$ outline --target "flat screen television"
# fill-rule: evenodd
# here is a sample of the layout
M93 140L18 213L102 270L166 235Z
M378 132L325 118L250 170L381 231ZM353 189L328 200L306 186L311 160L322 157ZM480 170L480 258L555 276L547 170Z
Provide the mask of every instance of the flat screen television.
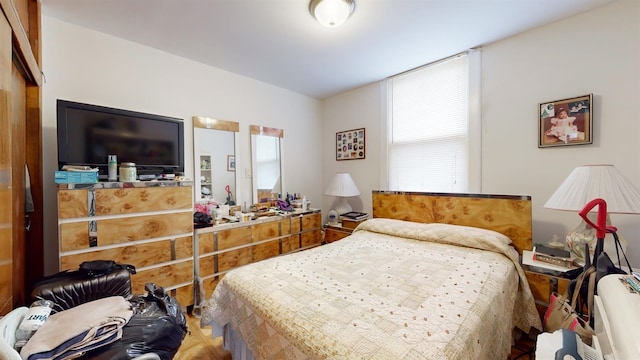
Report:
M103 180L107 178L107 169L108 155L117 155L117 162L135 162L139 178L152 178L161 174L184 172L184 124L182 119L62 100L57 100L57 109L58 166L60 170L64 164L99 168L99 178Z

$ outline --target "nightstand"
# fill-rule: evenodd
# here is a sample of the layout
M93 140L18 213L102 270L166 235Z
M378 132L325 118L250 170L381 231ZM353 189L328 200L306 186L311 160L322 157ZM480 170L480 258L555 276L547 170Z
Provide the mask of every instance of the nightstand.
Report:
M343 219L342 222L334 225L328 223L325 228L325 243L330 243L341 239L350 235L357 226L367 219L355 220Z
M565 293L569 285L570 280L562 277L562 272L545 269L523 264L523 268L528 282L535 300L537 309L542 319L543 318L549 304L550 295L554 292L561 294Z

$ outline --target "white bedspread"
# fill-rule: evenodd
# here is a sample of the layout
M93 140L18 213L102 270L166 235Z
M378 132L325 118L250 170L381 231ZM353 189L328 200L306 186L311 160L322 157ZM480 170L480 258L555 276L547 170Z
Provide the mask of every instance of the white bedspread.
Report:
M527 332L533 327L541 329L540 320L523 272L518 263L518 256L506 236L487 230L441 224L421 224L385 219L372 219L362 223L351 236L334 243L298 253L270 259L236 269L226 274L205 306L201 324L223 326L228 324L242 337L257 358L276 359L330 358L335 359L506 359L511 347L511 330L516 326Z

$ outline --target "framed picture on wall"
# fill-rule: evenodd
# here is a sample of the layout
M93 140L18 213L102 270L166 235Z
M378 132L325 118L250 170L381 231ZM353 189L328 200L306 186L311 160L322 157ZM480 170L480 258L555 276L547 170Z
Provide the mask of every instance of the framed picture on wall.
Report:
M538 119L539 123L538 148L548 147L588 144L593 144L593 107L592 94L588 94L572 98L539 103L539 115Z
M365 147L365 128L359 128L336 133L336 161L347 160L364 159L366 154Z
M228 155L227 158L227 171L235 171L236 167L235 160L235 156L233 155Z

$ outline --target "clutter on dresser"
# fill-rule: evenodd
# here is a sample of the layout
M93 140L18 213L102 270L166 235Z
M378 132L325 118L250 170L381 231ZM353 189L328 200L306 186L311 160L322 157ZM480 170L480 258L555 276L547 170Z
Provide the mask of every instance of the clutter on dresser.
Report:
M204 212L199 211L195 211L197 212L194 212L193 217L194 228L201 228L206 227L213 226L212 219L212 217L208 214Z
M108 181L114 182L117 181L117 155L108 155Z
M295 193L291 194L287 193L286 201L290 204L294 211L296 210L305 211L309 209L311 204L310 200L307 199L305 195L301 195L300 193Z

